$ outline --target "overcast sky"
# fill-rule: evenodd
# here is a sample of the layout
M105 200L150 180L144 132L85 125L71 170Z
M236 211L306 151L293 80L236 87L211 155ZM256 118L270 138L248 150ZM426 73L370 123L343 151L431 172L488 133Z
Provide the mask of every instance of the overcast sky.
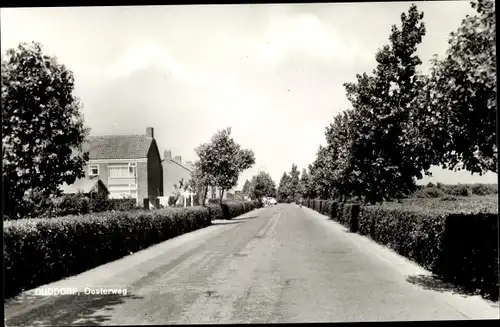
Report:
M278 184L283 172L296 163L300 169L313 162L319 145L325 143L324 131L334 115L349 106L342 83L354 80L357 73L370 72L375 66L374 53L387 42L392 24L399 24L401 13L408 10L410 2L352 3L273 5L150 6L1 9L1 50L15 46L20 42L39 41L48 53L54 55L74 73L76 81L75 94L82 99L85 120L93 135L144 133L147 126L153 126L161 154L168 149L185 160L195 160L194 147L207 141L218 130L231 125L236 142L256 153L256 165L241 176L239 187L259 169L267 170ZM419 9L423 10L427 33L418 51L423 63L422 70L427 71L432 54L445 54L449 33L455 31L466 14L474 12L468 1L416 2ZM497 175L473 176L466 172L456 173L435 168L432 180L446 183L497 182Z

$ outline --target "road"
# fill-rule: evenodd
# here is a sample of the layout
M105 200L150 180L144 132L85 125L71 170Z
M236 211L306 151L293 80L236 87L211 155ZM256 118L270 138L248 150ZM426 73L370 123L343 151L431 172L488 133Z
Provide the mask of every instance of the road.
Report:
M144 324L245 323L332 322L479 319L500 317L498 305L474 296L465 296L432 279L427 271L363 236L347 232L343 227L314 211L292 205L280 204L275 206L252 211L231 221L216 221L213 226L184 235L70 278L42 287L47 288L73 287L84 293L84 287L127 289L127 295L92 295L36 296L34 290L23 293L20 297L5 303L6 326Z

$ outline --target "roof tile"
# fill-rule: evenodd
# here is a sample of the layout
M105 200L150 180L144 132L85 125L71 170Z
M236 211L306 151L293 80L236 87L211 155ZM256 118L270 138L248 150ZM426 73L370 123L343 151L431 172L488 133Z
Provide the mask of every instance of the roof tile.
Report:
M107 135L105 136L92 136L88 137L87 142L84 146L84 151L89 151L89 160L115 159L135 159L146 158L152 142L153 138L143 135Z

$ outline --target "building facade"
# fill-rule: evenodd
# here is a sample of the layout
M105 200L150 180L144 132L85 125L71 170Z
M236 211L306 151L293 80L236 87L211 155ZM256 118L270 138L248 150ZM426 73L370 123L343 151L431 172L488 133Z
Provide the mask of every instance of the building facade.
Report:
M192 164L190 161L182 162L182 157L178 156L172 157L172 154L170 150L166 150L164 153L164 159L162 160L163 180L164 196L166 197L173 196L175 191L174 185L178 185L182 179L184 183L188 183L191 177L191 173L193 170Z
M87 179L99 177L106 186L109 192L109 198L121 198L128 197L135 198L140 205L144 198L155 198L163 195L163 185L161 160L157 144L154 138L154 129L147 126L145 135L127 135L93 136L89 137L84 147L84 151L89 151L89 160L85 168L85 178Z

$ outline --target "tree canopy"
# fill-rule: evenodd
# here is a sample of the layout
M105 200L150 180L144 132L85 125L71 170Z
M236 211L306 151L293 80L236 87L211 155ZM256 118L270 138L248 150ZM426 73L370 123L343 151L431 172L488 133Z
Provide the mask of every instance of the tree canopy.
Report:
M4 198L9 199L4 206L4 214L12 218L19 214L25 193L36 193L42 198L60 194L59 186L63 183L72 184L76 179L84 176L83 170L89 154L82 152L82 146L89 130L85 127L80 101L73 95L74 85L73 73L57 61L56 57L45 55L40 43L22 43L16 48L8 49L2 60L2 140L3 161L2 168Z
M419 100L420 108L426 122L422 126L435 154L435 163L454 170L464 169L474 173L482 174L488 171L497 173L496 112L496 42L495 2L491 0L479 0L471 3L478 13L473 16L466 16L457 31L451 34L446 55L442 60L435 57L432 61L433 65L424 92Z
M472 173L497 172L496 115L496 58L495 35L495 3L490 0L479 0L471 3L478 15L465 17L457 32L451 34L448 52L443 60L433 59L429 77L416 70L422 62L416 54L416 50L426 32L422 19L424 15L412 4L407 13L401 14L401 27L393 26L389 38L389 43L376 52L377 65L371 74L357 74L355 82L344 84L351 108L336 115L325 131L326 145L319 147L315 161L309 166L308 187L302 187L308 197L333 198L344 198L354 197L372 203L403 197L416 190L416 180L430 174L429 170L432 165L438 165L450 169L466 169Z
M276 185L272 177L266 172L262 171L252 178L251 187L251 197L254 199L261 199L264 197L276 197Z
M240 145L234 141L231 135L231 128L230 127L215 133L209 143L202 144L195 149L199 159L196 163L196 166L199 171L200 182L205 186L214 186L221 190L220 201L222 202L223 193L228 190L236 186L240 173L254 165L255 161L255 157L253 151L248 149L242 149Z

